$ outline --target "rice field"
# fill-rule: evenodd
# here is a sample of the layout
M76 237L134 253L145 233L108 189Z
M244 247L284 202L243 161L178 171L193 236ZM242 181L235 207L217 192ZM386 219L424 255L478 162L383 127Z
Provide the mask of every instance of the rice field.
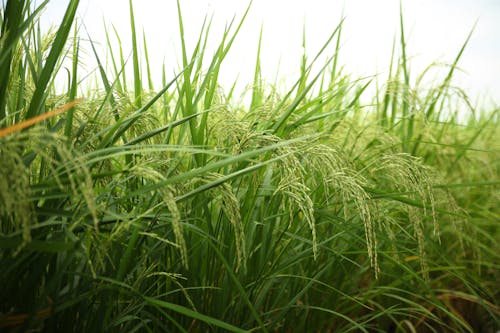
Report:
M83 41L75 16L79 0L70 0L61 24L45 35L39 31L39 15L47 1L35 7L29 0L6 0L0 7L0 327L1 332L497 332L500 328L499 241L500 209L500 108L471 105L466 92L453 84L453 75L471 36L464 36L464 43L439 80L422 87L410 69L406 48L403 11L400 16L400 34L394 48L387 77L361 80L344 73L338 60L342 35L342 20L313 59L301 54L301 73L285 93L263 80L260 65L260 43L256 44L255 75L244 96L238 96L234 87L221 87L217 78L245 20L246 12L228 26L214 55L205 52L211 24L204 25L193 48L186 47L182 9L178 1L180 68L175 76L163 69L162 88L152 89L151 69L146 48L139 50L131 0L130 6L132 41L131 71L126 70L125 50L110 47L116 36L108 34L108 57L102 57L91 38ZM81 52L92 54L99 66L94 74L95 86L81 88Z

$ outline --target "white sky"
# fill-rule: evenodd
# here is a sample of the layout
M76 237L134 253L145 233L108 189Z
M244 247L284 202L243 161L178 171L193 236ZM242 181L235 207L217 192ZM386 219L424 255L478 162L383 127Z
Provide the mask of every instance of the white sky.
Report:
M399 0L254 0L249 15L226 60L223 64L221 82L227 90L237 77L241 88L252 83L256 52L261 24L263 25L262 68L268 82L274 82L279 65L278 78L289 83L296 77L302 52L302 34L304 21L306 28L307 48L311 59L339 22L344 8L345 19L340 57L340 64L345 66L345 73L351 73L355 76L369 76L380 73L383 82L389 62L393 39L399 29ZM474 23L478 20L475 32L459 64L466 73L459 73L454 82L468 92L473 101L479 96L500 104L500 0L402 0L408 46L407 52L412 57L411 72L414 78L433 61L452 63ZM133 0L137 32L145 32L154 74L158 78L163 61L167 64L167 69L178 68L180 49L176 0ZM214 48L220 39L224 26L235 16L240 18L249 2L245 0L180 0L189 50L194 46L205 15L214 15L211 33ZM78 14L79 20L84 22L93 40L101 44L105 52L104 23L108 28L113 24L119 33L126 55L131 51L128 0L81 0ZM51 0L42 18L43 24L59 24L68 0ZM333 54L333 44L328 54Z

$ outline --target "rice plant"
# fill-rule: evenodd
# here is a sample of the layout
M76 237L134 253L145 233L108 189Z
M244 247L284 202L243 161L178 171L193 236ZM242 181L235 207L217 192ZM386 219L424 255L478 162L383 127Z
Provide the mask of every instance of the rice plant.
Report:
M37 331L258 332L494 332L500 328L498 275L499 124L499 109L474 111L464 124L450 106L467 99L462 91L452 89L452 77L469 36L441 82L425 90L410 79L402 13L400 23L400 56L394 47L390 75L385 83L359 80L343 73L338 64L343 19L311 61L303 54L299 78L284 94L262 80L260 55L262 34L256 41L257 53L254 80L246 94L252 95L247 106L233 102L233 88L226 95L218 82L219 72L251 6L226 28L213 57L205 51L211 23L207 19L192 50L187 47L180 1L178 7L181 69L170 77L163 68L163 87L154 90L147 50L139 50L133 3L129 1L132 38L132 75L128 72L119 36L107 31L108 64L91 37L84 43L74 19L79 0L71 0L60 25L44 36L39 29L40 14L46 3L7 0L0 10L0 250L1 275L0 329L10 332ZM81 48L96 56L98 89L84 93L79 89ZM64 63L71 64L65 89L54 85ZM361 98L375 82L378 88L371 104L364 105ZM327 54L327 61L318 68L316 61ZM118 51L110 47L117 37Z

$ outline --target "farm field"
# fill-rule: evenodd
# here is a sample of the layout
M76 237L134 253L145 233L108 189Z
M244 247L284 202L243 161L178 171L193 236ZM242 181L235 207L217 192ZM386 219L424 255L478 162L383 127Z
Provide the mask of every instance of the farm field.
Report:
M246 12L229 24L214 55L205 49L211 26L208 20L196 41L185 41L182 7L178 0L180 65L176 75L150 66L147 47L139 48L132 0L130 4L131 57L126 59L127 50L112 47L117 35L109 31L105 57L89 36L84 42L75 14L79 0L69 0L62 23L45 35L39 29L40 14L47 2L35 5L28 0L6 0L0 6L0 332L498 332L500 328L500 204L500 108L471 104L466 92L452 82L471 35L466 36L454 59L439 68L441 75L428 84L427 73L412 73L408 54L403 11L400 15L400 35L395 41L388 75L362 80L345 73L339 59L343 31L341 21L314 58L301 55L300 74L286 92L262 79L259 42L255 47L255 75L243 97L234 87L222 87L218 80L226 57L245 20ZM97 64L92 85L83 87L81 53L92 54ZM163 75L162 87L154 88L151 72L161 70Z

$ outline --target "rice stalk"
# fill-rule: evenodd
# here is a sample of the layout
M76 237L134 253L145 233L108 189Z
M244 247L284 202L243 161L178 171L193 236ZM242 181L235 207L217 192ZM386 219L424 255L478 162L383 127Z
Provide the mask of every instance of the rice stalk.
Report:
M176 241L176 244L179 250L181 257L181 263L188 269L188 260L187 247L181 222L182 218L181 213L175 199L173 186L166 186L162 187L158 190L163 202L171 215L171 222ZM134 175L148 181L158 182L166 179L160 172L153 168L140 163L133 166L129 171Z
M98 220L98 208L96 204L90 173L85 164L76 152L69 150L64 143L64 138L54 134L47 133L42 129L33 129L25 132L15 133L1 137L0 152L4 157L0 163L4 163L1 169L6 182L0 191L5 204L2 208L2 213L10 217L10 232L23 229L23 241L16 254L31 241L31 228L39 222L36 212L36 208L43 207L53 200L43 198L44 194L48 196L55 194L62 198L63 202L73 197L72 203L77 204L81 198L85 205L75 210L75 222L90 216L97 230ZM42 186L42 199L34 199L40 195L35 195L31 186L34 182ZM34 177L38 171L39 175Z

